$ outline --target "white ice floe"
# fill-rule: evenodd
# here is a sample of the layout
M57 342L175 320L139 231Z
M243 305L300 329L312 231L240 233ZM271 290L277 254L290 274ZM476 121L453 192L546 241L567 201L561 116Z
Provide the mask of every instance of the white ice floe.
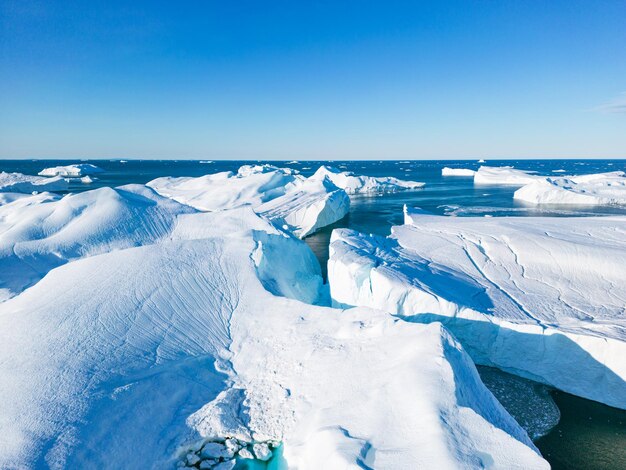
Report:
M587 205L626 205L626 177L623 171L573 176L540 178L535 181L520 188L514 194L515 199L534 204L564 204Z
M65 166L59 166L47 168L37 173L41 176L53 176L74 177L78 177L95 174L103 172L102 169L92 164L82 163L84 164L76 164Z
M66 264L53 268L38 282L0 305L0 468L101 468L172 468L178 461L198 464L204 443L221 438L253 443L280 442L286 465L303 469L366 467L392 469L419 468L549 468L525 434L483 385L473 365L458 342L439 324L423 325L396 319L381 311L359 308L346 311L312 305L320 293L320 267L306 244L279 231L249 208L207 213L159 197L141 186L83 192L84 199L21 200L30 215L7 229L18 253L41 258L72 257ZM219 468L233 466L233 460L224 460ZM208 457L202 468L213 466ZM18 263L15 270L29 269Z
M474 173L474 183L482 185L516 185L521 186L533 182L540 177L531 172L517 169L509 166L503 167L494 167L482 166Z
M27 175L20 173L16 173L0 172L0 192L5 192L28 193L44 191L62 191L67 190L68 184L63 178L59 177L50 178Z
M423 187L425 183L397 179L392 177L373 177L356 175L350 172L341 171L331 167L321 166L312 177L316 179L328 178L335 186L344 190L350 195L359 194L384 193L419 189Z
M547 217L531 218L452 218L413 211L406 214L406 225L393 228L390 238L367 236L348 230L333 231L328 273L332 298L337 304L371 306L417 322L441 321L449 328L478 363L492 366L551 385L568 392L621 408L626 408L626 273L626 217L552 218Z
M470 169L454 168L444 167L442 170L442 176L460 176L464 177L467 176L472 177L475 175L476 171Z

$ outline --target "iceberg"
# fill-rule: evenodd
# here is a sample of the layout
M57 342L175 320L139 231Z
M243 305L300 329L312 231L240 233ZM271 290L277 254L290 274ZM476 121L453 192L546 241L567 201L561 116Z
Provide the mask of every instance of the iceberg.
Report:
M44 191L62 191L67 190L68 186L67 182L62 177L47 178L16 173L0 172L0 192L5 192L28 193Z
M464 177L467 176L472 177L475 175L476 171L470 169L454 168L444 167L442 170L442 176L460 176Z
M522 186L526 184L531 183L542 177L532 174L532 172L515 169L509 166L503 167L494 167L482 166L474 173L474 183L480 185L513 185Z
M249 207L205 213L159 196L143 186L134 186L84 192L82 200L63 198L32 200L17 198L30 212L12 238L34 243L29 252L45 258L69 252L71 260L49 270L41 280L0 305L0 434L0 467L50 468L172 468L177 462L207 468L232 468L234 452L268 459L279 442L284 464L304 469L347 467L390 468L549 468L525 433L484 386L464 349L442 325L411 323L368 308L335 309L318 305L321 285L320 268L308 246L291 235L279 230ZM45 223L60 225L48 235L38 232Z
M514 194L514 199L533 204L564 204L587 205L626 205L626 176L624 172L617 171L607 173L593 174L574 176L541 178L518 189Z
M158 178L146 184L160 194L203 211L216 211L232 209L249 205L259 213L274 221L276 225L290 231L300 237L304 237L327 225L334 223L344 217L349 212L349 199L346 193L324 178L305 178L296 171L288 168L279 168L268 165L244 165L236 172L223 172L195 178L188 177L178 178Z
M367 306L384 310L405 319L420 322L440 321L449 328L476 362L544 383L573 394L620 408L626 409L626 282L626 265L623 260L626 244L626 217L587 217L582 224L581 218L547 217L454 218L427 214L419 210L409 210L405 216L405 225L393 228L391 237L368 236L349 230L336 230L332 233L328 271L331 296L336 306Z
M335 186L344 190L350 195L361 194L384 193L395 192L409 190L414 190L422 188L425 184L421 182L407 181L391 177L379 177L361 176L348 172L325 166L321 166L311 178L316 179L328 178Z
M41 176L51 176L74 177L80 177L103 172L104 170L92 164L82 163L84 164L76 164L65 166L59 166L46 168L38 173Z

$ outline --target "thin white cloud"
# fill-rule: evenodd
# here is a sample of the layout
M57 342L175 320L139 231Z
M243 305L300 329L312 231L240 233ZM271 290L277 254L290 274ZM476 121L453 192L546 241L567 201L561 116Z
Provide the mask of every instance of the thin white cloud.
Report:
M615 99L594 109L597 111L608 113L626 113L626 92L623 92Z

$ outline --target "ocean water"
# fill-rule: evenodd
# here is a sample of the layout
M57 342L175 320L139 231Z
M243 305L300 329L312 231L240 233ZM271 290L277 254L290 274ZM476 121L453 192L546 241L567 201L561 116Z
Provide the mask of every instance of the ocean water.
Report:
M619 214L626 215L626 207L544 206L540 208L515 201L512 196L517 187L505 186L474 186L471 177L441 177L443 166L476 169L482 164L474 161L339 161L331 164L341 170L372 176L392 176L426 183L425 187L417 191L373 196L352 197L350 214L332 226L324 229L305 240L315 253L325 273L330 235L333 228L343 227L381 235L389 235L391 226L403 223L403 204L440 214L463 217L500 216L580 216ZM480 372L486 384L517 419L527 427L543 454L555 469L626 469L626 412L550 389L544 386L490 368L481 368ZM200 161L142 161L98 160L90 162L105 170L93 183L71 182L69 192L78 192L105 186L115 186L133 183L145 183L160 176L196 176L223 171L236 171L241 165L264 163L293 168L308 176L325 162ZM491 166L511 166L544 175L579 174L626 170L626 160L495 160L484 163ZM19 172L34 175L46 167L76 163L78 160L2 160L0 164L0 171Z

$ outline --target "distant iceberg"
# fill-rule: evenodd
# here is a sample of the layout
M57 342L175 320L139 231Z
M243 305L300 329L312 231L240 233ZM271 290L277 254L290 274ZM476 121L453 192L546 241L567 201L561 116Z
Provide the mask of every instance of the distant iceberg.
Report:
M622 259L626 248L626 217L592 217L584 218L544 217L453 218L409 210L406 215L406 224L393 228L390 238L364 235L342 228L332 232L328 273L332 299L338 306L355 305L382 309L410 320L420 322L440 321L449 328L478 363L492 366L551 385L567 392L626 410L626 318L624 314L626 266Z
M75 177L79 177L103 172L104 170L92 164L72 164L74 165L50 167L43 170L38 173L41 176L52 176Z
M0 172L0 192L9 192L28 193L44 191L62 191L67 190L68 186L67 182L62 178L58 177L52 178L47 178L22 174L23 173L14 173Z
M565 204L588 205L626 205L626 177L623 171L573 176L540 178L535 181L520 188L514 194L515 199L534 204Z
M166 178L158 178L146 184L160 194L203 211L219 211L250 205L257 212L265 215L272 220L280 227L284 227L300 238L312 233L343 218L348 213L350 203L348 195L387 192L421 188L423 183L399 180L395 178L377 178L357 175L321 166L310 178L303 177L296 169L280 168L266 164L264 165L244 165L236 172L222 172L198 177Z
M442 176L456 176L465 177L467 176L472 177L475 175L476 171L469 169L444 167L442 170Z
M533 182L539 177L528 171L519 170L512 167L494 167L482 166L474 173L474 183L480 185L516 185L521 186Z
M0 303L0 387L4 409L0 416L0 468L48 466L54 468L174 468L176 463L215 466L215 455L231 468L236 454L266 459L279 444L285 464L302 469L359 467L380 468L426 468L436 462L438 468L550 468L521 428L486 389L463 348L441 324L423 325L399 320L379 311L359 307L347 311L319 306L322 281L318 262L304 243L276 228L249 206L205 213L156 194L145 186L133 185L115 189L106 188L50 199L43 195L15 197L21 208L1 206L25 215L0 228L5 252L12 252L13 273L48 273L27 289L16 287L15 297Z
M321 166L312 177L316 179L328 178L334 185L346 191L349 195L379 193L386 193L419 189L425 186L423 182L408 181L390 177L379 177L361 176L348 172L341 171L331 167Z

